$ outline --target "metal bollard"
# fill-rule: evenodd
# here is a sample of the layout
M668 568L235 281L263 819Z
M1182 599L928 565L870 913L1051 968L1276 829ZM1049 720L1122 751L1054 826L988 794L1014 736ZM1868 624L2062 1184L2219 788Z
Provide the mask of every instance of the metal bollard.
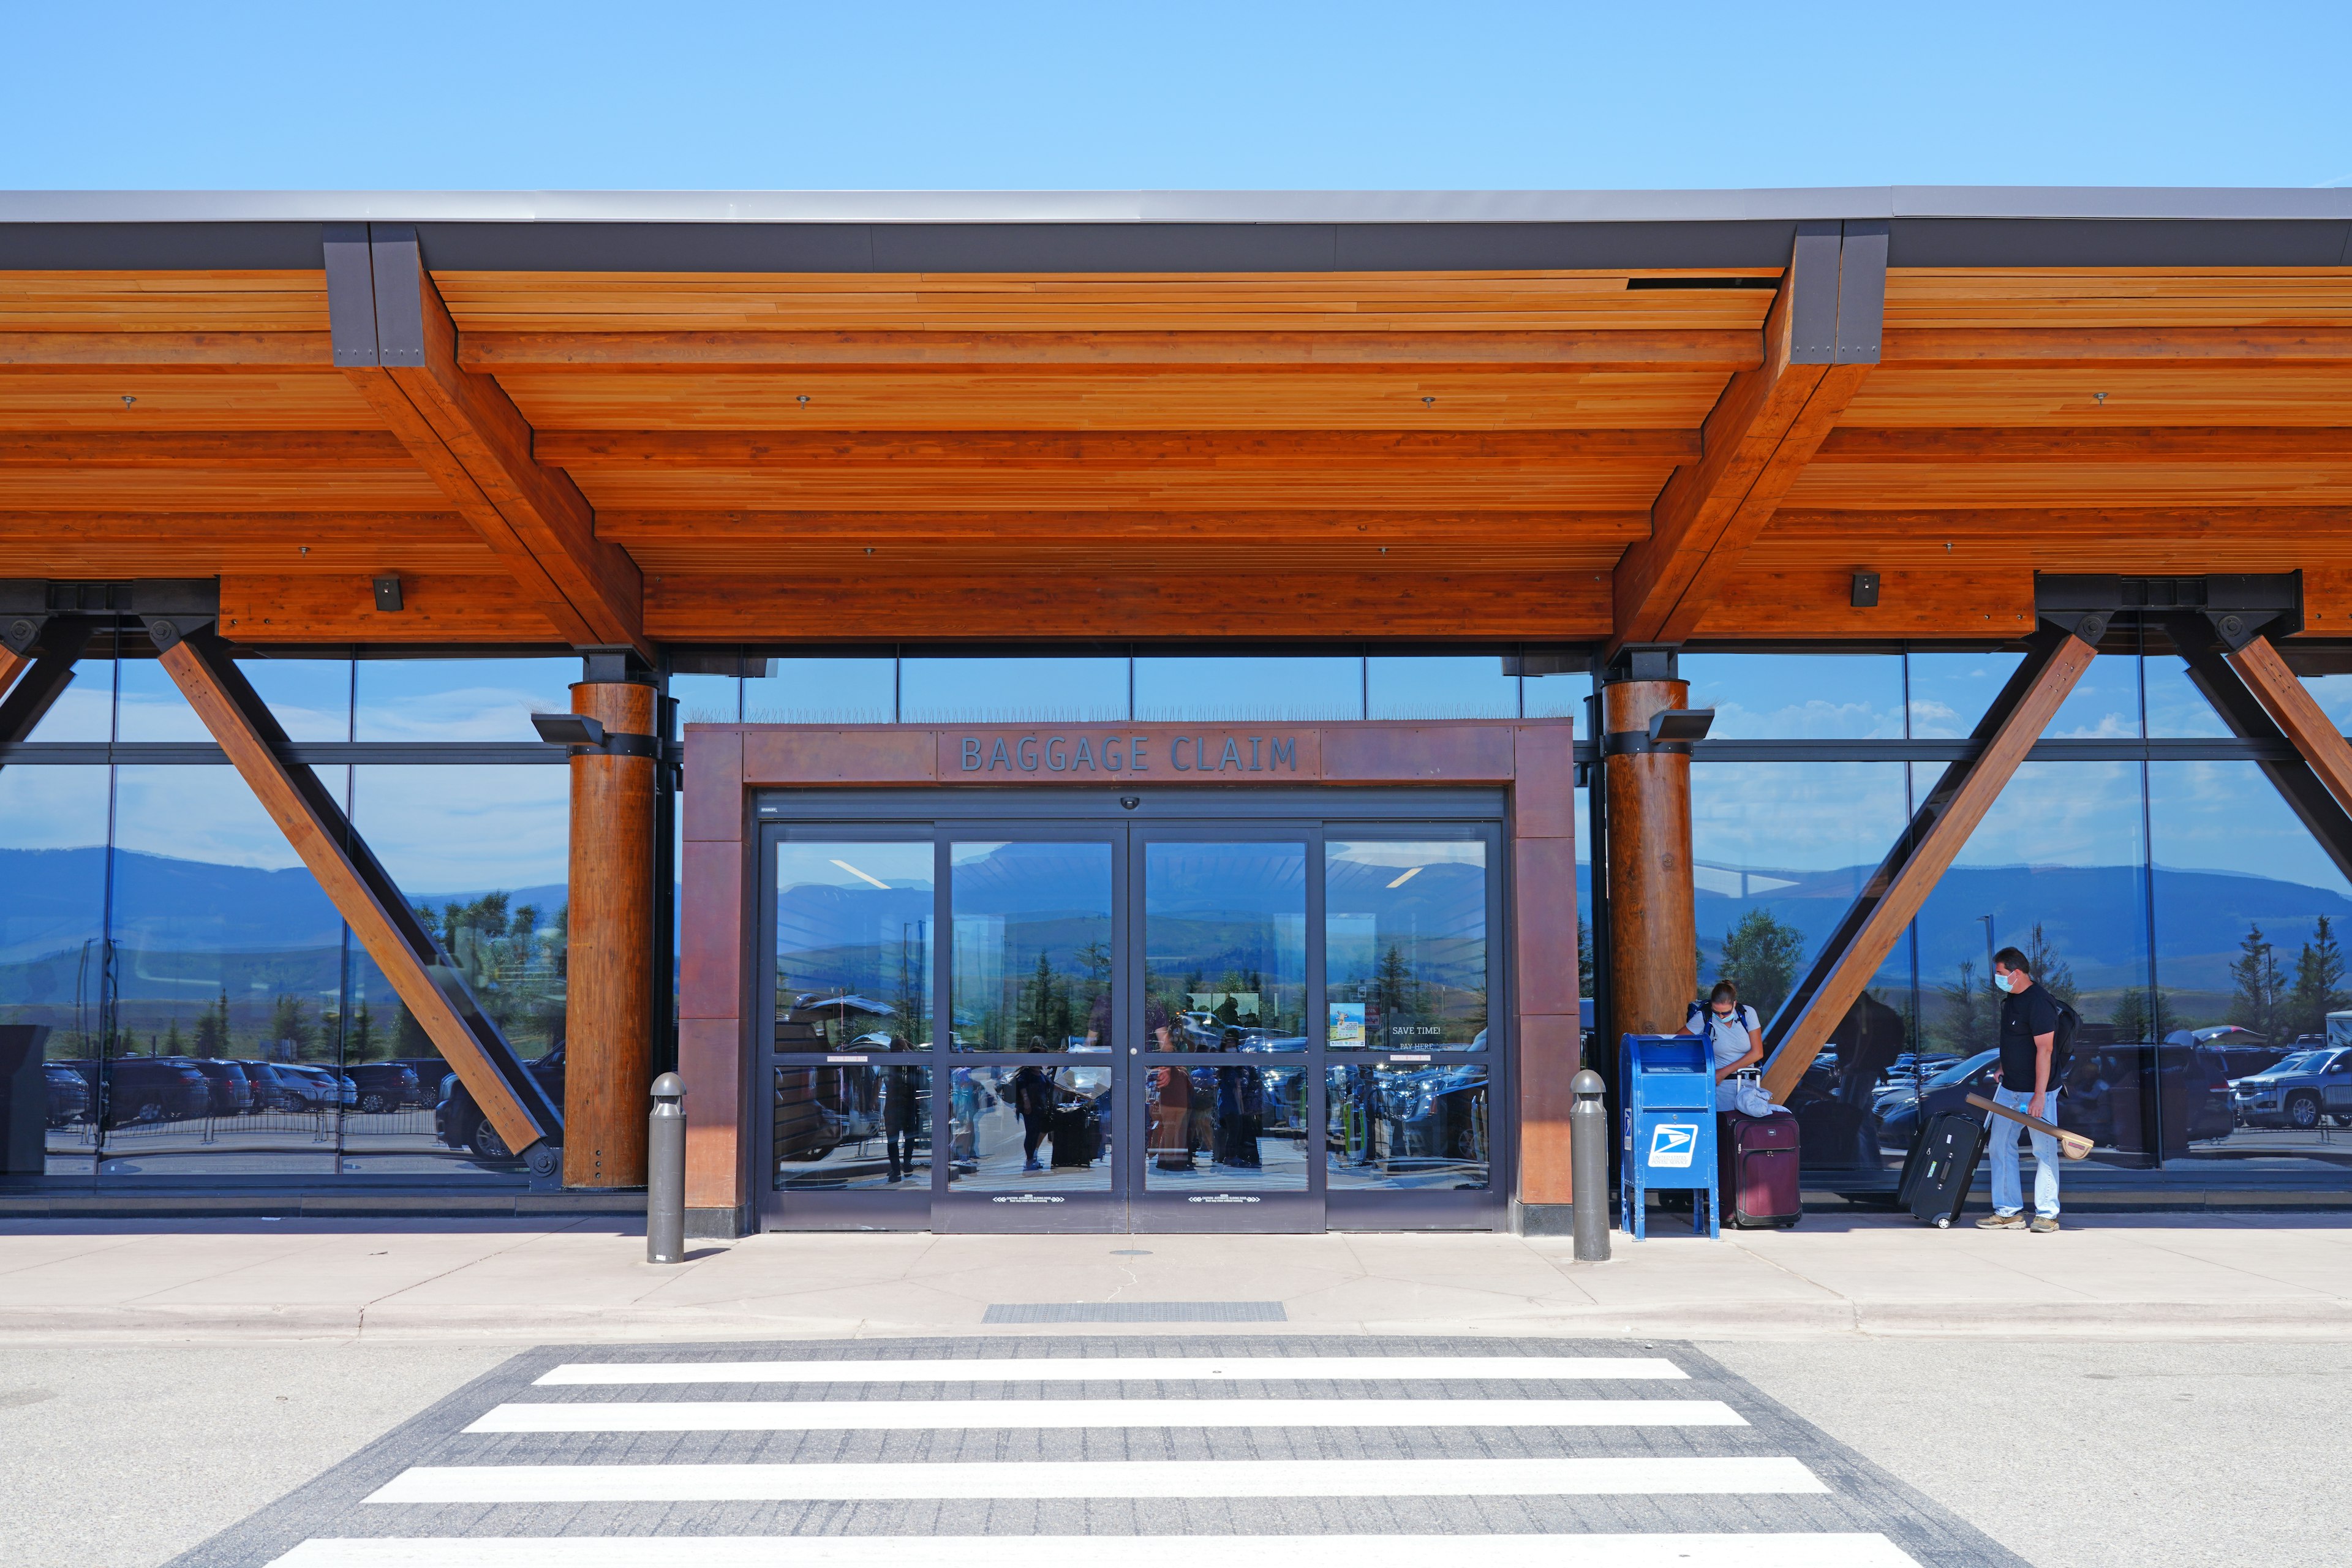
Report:
M662 1074L651 1087L654 1104L649 1115L646 1254L649 1264L674 1264L685 1261L685 1186L686 1115L681 1101L686 1090L681 1078L674 1072Z
M1609 1202L1609 1143L1611 1130L1603 1099L1606 1084L1598 1073L1585 1068L1573 1076L1570 1086L1576 1101L1570 1113L1571 1147L1573 1257L1580 1262L1607 1261L1611 1256Z

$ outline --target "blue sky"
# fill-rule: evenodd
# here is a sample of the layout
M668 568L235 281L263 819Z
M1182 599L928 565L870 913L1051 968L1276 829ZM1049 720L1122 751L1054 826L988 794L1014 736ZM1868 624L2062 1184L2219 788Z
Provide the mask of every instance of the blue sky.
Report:
M2352 6L2342 4L2135 5L1287 4L696 5L396 4L42 5L12 0L0 72L0 188L682 189L818 188L1665 188L1902 184L2352 184L2343 63L2352 57Z

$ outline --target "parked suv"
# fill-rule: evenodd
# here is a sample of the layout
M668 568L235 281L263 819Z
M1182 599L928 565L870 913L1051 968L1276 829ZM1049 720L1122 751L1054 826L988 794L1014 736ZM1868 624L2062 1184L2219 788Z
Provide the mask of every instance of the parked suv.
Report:
M357 1088L357 1110L368 1113L388 1112L420 1101L419 1077L414 1068L400 1062L373 1062L352 1065L346 1069L345 1077Z
M211 1089L204 1075L183 1058L121 1057L107 1060L102 1076L98 1062L83 1059L64 1063L79 1073L94 1091L101 1079L107 1084L103 1125L110 1130L134 1124L198 1118L209 1113L212 1104Z
M184 1064L194 1068L205 1078L211 1089L211 1110L214 1115L242 1115L252 1110L254 1105L253 1090L241 1066L236 1062L214 1058L167 1058L163 1059Z
M45 1063L47 1121L51 1129L62 1128L82 1121L87 1115L91 1098L89 1087L79 1071L62 1062Z
M316 1099L317 1086L306 1079L297 1077L286 1065L240 1059L236 1063L247 1078L252 1097L252 1109L257 1111L297 1111L308 1108Z
M2233 1086L2237 1120L2248 1126L2290 1128L2307 1131L2318 1127L2324 1118L2332 1116L2337 1126L2352 1126L2352 1048L2327 1048L2294 1053L2261 1072L2242 1079Z
M444 1079L444 1093L436 1113L436 1131L443 1144L454 1150L468 1150L483 1160L503 1161L514 1158L514 1153L476 1104L461 1081L452 1073ZM564 1103L563 1047L560 1044L545 1055L524 1064L561 1111Z

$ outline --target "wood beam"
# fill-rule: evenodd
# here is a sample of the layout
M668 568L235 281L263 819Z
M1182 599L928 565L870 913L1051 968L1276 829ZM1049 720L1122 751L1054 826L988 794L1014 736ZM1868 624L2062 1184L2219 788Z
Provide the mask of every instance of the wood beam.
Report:
M1845 427L1830 433L1812 459L1817 463L1934 464L1953 462L2054 461L2127 464L2298 461L2325 460L2352 463L2352 429L2321 426L2294 427L2158 426L2133 427Z
M331 369L334 363L330 332L289 331L11 331L0 332L0 366L23 368L141 367L297 368Z
M1633 372L1660 368L1738 372L1760 363L1760 348L1753 332L1702 328L1685 331L1659 330L1539 331L468 331L460 334L458 364L481 372L619 367L693 371L709 368L866 368L969 370L993 367L1082 373L1097 368L1170 368L1232 371L1395 366L1415 370L1559 368ZM7 363L5 339L0 337L0 363Z
M111 432L60 431L0 431L0 468L81 468L289 470L310 468L410 467L407 450L390 432L375 430L225 430L205 431L138 430Z
M1762 363L1734 376L1702 427L1702 457L1676 469L1654 504L1651 537L1630 549L1617 570L1612 651L1628 642L1680 642L1696 629L1712 594L1709 567L1730 564L1756 536L1877 361L1885 286L1885 236L1883 226L1856 238L1853 282L1843 284L1844 237L1838 225L1801 225L1792 259L1765 321Z
M2095 657L2095 640L2105 626L2084 624L2085 638L2051 626L2037 634L2032 650L1972 736L1982 747L1973 758L1952 764L1920 806L1890 854L1864 887L1799 988L1769 1025L1764 1087L1775 1102L1784 1103L2008 784L2050 721Z
M1203 467L1235 472L1368 466L1450 472L1467 465L1500 466L1520 470L1570 469L1600 460L1679 461L1699 457L1701 440L1692 432L1662 429L1517 431L1369 431L1324 429L1240 432L825 431L543 431L535 447L551 462L583 468L705 467L887 470L892 472L1016 468L1057 468Z
M2352 746L2266 637L2258 635L2226 658L2328 790L2348 810L2352 810Z
M2170 362L2324 364L2352 364L2352 327L2312 326L1920 329L1888 328L1881 353L1885 364L1910 369L1959 369L1975 368L2079 370L2159 366Z
M527 1104L512 1082L520 1058L501 1066L490 1053L514 1054L467 994L461 974L440 952L310 768L282 761L275 746L286 739L216 638L205 628L185 632L169 620L149 620L161 663L412 1015L511 1151L520 1155L546 1139L561 1140L562 1121L543 1099ZM495 1045L478 1037L477 1029L489 1030Z
M663 574L648 581L647 628L658 639L683 641L785 637L814 641L883 640L940 636L944 628L969 640L1033 639L1044 633L1097 637L1224 636L1265 639L1362 637L1369 628L1399 637L1482 637L1576 640L1601 637L1608 626L1608 576L1601 572L1234 573L1205 594L1199 573L1138 573L1112 576L1055 572L945 574L880 570L867 573L803 572L775 575Z
M380 225L356 234L361 226L334 226L327 244L329 293L338 365L499 558L538 612L577 645L629 645L652 657L642 626L643 582L625 552L594 537L593 510L566 475L534 458L531 428L495 381L456 363L457 330L419 256L414 228Z
M377 609L371 574L315 572L302 574L229 574L221 577L220 624L223 633L243 643L344 641L372 643L562 643L570 639L533 605L516 593L512 579L489 568L491 574L399 571L404 609L393 614Z
M30 653L20 654L0 642L0 702L4 702L8 693L17 680L36 661Z

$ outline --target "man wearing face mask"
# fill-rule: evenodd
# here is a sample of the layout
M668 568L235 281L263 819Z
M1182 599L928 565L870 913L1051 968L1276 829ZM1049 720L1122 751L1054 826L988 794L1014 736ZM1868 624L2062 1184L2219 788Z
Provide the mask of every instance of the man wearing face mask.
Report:
M2055 1121L2056 1090L2053 1058L2061 1020L2058 1002L2027 972L2025 954L2012 946L1995 953L1993 982L2004 994L2001 1005L1996 1102L2045 1121ZM2055 1232L2060 1228L2059 1152L2057 1138L2000 1118L1991 1119L1991 1180L1993 1213L1979 1222L1979 1228ZM2022 1212L2018 1134L2030 1136L2036 1161L2035 1216L2029 1224Z

